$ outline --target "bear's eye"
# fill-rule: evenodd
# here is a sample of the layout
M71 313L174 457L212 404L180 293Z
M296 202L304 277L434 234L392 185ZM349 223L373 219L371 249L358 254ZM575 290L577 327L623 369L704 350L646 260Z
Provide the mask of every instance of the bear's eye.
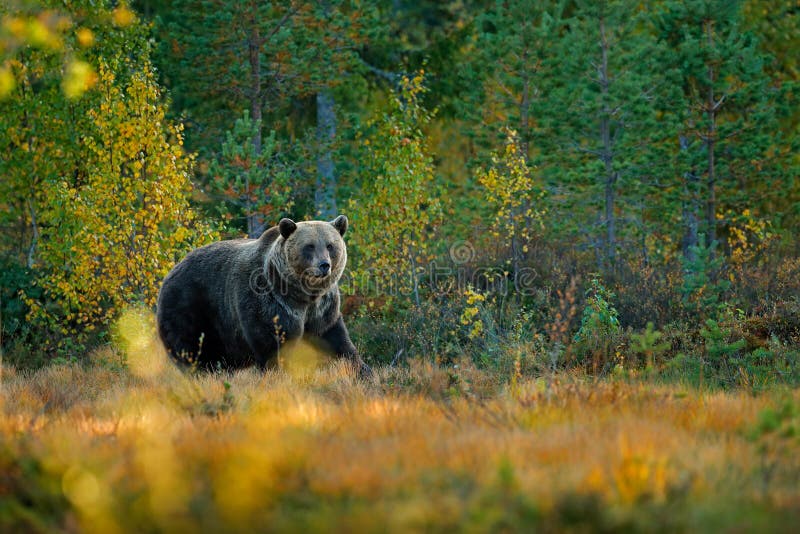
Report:
M304 246L304 251L309 252L313 251L315 247L314 246L313 244L308 244Z
M330 243L328 243L326 247L329 252L333 252L334 248L332 244Z

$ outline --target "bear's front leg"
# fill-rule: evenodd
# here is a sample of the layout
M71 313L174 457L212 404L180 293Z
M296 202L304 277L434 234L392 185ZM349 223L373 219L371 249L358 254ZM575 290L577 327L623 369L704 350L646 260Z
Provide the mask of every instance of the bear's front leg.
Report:
M280 336L272 332L266 331L256 331L256 332L245 330L244 337L258 368L263 371L278 368L278 353L281 343Z
M360 357L355 346L352 342L341 315L340 315L337 320L328 330L321 334L321 339L327 343L331 351L335 353L338 357L348 359L356 368L362 377L370 377L374 375L371 369Z

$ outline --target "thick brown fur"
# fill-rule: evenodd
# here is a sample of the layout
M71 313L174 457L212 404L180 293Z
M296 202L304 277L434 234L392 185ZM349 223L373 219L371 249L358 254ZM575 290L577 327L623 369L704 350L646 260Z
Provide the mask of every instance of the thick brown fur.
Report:
M240 239L217 242L190 252L165 278L158 299L157 320L159 334L170 356L177 362L207 369L233 369L256 365L264 369L276 365L278 350L283 343L307 335L327 346L332 353L350 360L363 373L370 372L359 356L349 336L341 315L338 282L345 268L347 253L343 237L347 227L347 217L339 216L333 222L313 221L296 223L283 218L278 225L267 230L257 239Z

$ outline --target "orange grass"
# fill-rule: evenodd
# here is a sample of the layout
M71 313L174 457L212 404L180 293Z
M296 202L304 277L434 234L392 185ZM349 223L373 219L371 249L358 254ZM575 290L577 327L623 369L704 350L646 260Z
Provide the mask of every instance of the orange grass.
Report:
M460 366L459 388L452 388L452 372L414 361L409 369L378 369L374 384L360 382L344 367L331 362L288 371L188 376L161 362L154 372L124 372L74 366L51 367L32 373L4 372L0 397L0 530L118 532L137 531L405 531L586 530L614 529L683 531L697 529L790 530L800 516L800 449L796 437L775 435L751 436L761 412L787 401L800 404L798 391L752 396L742 392L704 392L643 383L592 381L573 376L521 380L510 385L468 365Z

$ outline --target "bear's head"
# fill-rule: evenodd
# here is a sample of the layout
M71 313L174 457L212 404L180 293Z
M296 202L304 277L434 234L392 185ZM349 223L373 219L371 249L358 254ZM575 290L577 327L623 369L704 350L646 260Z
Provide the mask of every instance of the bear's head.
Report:
M343 238L348 226L348 218L342 214L331 221L309 221L296 223L290 219L284 218L279 222L280 237L277 244L280 248L280 268L282 276L298 283L311 294L319 294L325 292L336 284L344 271L347 259L347 252Z

